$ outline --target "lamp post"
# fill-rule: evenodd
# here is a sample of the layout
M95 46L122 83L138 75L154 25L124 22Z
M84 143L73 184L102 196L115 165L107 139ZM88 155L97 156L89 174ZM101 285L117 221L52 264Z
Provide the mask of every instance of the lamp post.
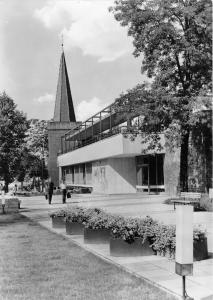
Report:
M183 299L193 299L188 297L186 291L186 277L193 274L193 205L178 205L176 211L176 259L175 270L176 274L182 276L182 295Z

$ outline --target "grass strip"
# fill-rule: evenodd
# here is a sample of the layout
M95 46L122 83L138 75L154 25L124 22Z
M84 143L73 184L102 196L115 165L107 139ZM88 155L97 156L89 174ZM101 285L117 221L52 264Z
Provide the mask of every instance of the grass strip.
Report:
M64 238L52 233L26 218L17 214L17 215L0 216L0 299L9 300L35 300L39 299L44 300L68 299L85 300L103 299L110 300L153 300L158 299L172 300L176 298L140 279L136 278L79 247Z

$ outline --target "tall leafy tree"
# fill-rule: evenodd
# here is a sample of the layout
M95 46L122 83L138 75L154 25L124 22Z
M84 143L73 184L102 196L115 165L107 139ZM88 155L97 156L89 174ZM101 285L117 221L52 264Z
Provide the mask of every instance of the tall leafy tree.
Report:
M47 121L43 120L33 119L29 121L29 127L26 133L26 139L25 137L26 146L30 153L38 157L38 158L47 160L48 154L48 136L47 125Z
M159 132L165 132L172 143L181 145L181 161L180 174L182 190L187 190L188 158L189 140L191 132L195 133L200 120L208 129L211 124L204 111L210 110L209 92L211 91L212 45L211 31L212 21L211 12L212 4L210 0L116 0L114 7L110 8L118 22L123 26L128 26L128 35L133 38L134 54L135 58L141 55L142 61L141 71L152 80L149 86L142 84L123 94L116 100L115 107L130 117L136 114L143 114L139 127L153 140L152 147L159 139Z
M40 189L40 182L39 178L44 179L48 178L48 172L43 159L37 156L30 152L30 150L26 147L25 143L21 153L20 163L18 177L17 175L17 180L21 182L23 189L23 184L26 179L33 179L32 184L32 188L34 188L36 184L36 177L37 179L37 185Z
M26 133L26 139L25 137L26 146L26 150L28 154L29 159L27 159L31 162L28 170L28 174L29 176L34 178L37 176L41 177L43 184L43 180L48 177L47 168L48 146L48 140L47 121L43 120L41 120L33 119L29 121L29 127ZM26 160L26 156L24 157L23 158L23 164L25 164Z
M27 129L27 123L25 115L17 109L15 104L13 100L5 93L0 94L0 176L4 179L7 191L8 189L8 184L13 181L14 177L19 173L20 159L25 136L25 133Z

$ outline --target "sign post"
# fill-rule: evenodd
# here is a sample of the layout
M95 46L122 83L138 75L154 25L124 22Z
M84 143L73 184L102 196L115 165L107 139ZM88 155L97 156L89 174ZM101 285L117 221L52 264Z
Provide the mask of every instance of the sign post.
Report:
M182 276L182 295L183 299L192 299L187 296L186 291L186 276L193 275L193 205L178 205L176 211L176 259L175 270L176 274Z

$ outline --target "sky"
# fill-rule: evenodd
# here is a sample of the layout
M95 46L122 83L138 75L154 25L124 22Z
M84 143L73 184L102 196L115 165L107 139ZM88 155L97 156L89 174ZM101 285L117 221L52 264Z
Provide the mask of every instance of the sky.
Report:
M53 117L55 98L60 63L62 35L64 43L64 49L75 111L78 122L82 121L111 103L122 93L138 84L143 82L145 78L141 74L141 57L135 58L132 54L133 50L132 39L127 34L127 28L121 26L107 9L113 4L113 0L4 0L0 0L0 94L4 91L16 102L17 108L27 114L27 118L33 118L49 120Z

